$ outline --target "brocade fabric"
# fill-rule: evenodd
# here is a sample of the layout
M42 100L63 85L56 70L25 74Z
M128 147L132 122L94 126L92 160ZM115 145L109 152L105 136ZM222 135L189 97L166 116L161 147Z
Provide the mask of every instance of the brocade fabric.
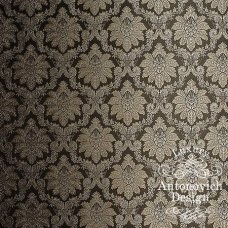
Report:
M37 227L134 228L228 228L228 222L228 114L228 46L228 0L0 0L0 226L8 228L14 227L33 228ZM204 189L178 190L178 195L205 194L207 201L172 200L173 190L164 189L164 184L176 184L222 184L222 190ZM193 148L207 155L194 153ZM184 148L189 148L186 153L180 154Z

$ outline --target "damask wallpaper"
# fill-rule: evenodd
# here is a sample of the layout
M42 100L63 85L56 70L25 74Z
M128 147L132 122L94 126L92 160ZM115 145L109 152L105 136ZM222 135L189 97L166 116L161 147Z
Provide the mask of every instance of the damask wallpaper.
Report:
M228 0L0 0L0 181L0 227L16 227L31 228L53 227L106 228L110 227L125 228L211 228L228 228L228 108L227 104L228 100Z

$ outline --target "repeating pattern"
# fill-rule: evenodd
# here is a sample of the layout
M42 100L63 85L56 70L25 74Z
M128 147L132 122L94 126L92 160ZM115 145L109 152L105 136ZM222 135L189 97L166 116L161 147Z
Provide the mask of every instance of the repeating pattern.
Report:
M228 228L228 127L227 114L228 90L227 86L228 76L228 0L51 0L0 0L0 127L0 221L1 227L84 227L88 228L129 227L171 228L176 227L203 227ZM217 178L223 185L223 190L215 192L208 192L209 201L205 204L208 217L187 223L174 214L166 214L167 210L180 202L172 202L169 192L157 190L161 182L170 183L170 179L161 175L159 167L177 162L172 152L191 145L209 151L207 162L223 167L223 173ZM202 181L196 176L190 180L196 183Z

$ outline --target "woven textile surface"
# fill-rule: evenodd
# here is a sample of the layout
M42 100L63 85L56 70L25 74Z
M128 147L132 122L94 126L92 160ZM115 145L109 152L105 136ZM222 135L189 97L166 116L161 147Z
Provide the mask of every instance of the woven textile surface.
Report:
M228 86L228 0L0 0L0 227L40 228L44 227L127 228L211 228L228 228L228 222Z

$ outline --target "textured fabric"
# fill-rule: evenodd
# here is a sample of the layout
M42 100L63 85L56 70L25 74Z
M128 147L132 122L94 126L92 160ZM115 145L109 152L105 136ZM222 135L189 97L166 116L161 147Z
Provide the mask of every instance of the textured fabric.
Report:
M41 0L0 0L0 181L0 227L39 227L84 227L88 228L131 227L170 228L174 227L191 228L203 227L228 228L228 124L227 120L228 82L228 23L228 0ZM185 200L172 198L185 195ZM166 188L169 184L173 189ZM196 198L201 195L206 198ZM212 188L212 184L218 187Z

